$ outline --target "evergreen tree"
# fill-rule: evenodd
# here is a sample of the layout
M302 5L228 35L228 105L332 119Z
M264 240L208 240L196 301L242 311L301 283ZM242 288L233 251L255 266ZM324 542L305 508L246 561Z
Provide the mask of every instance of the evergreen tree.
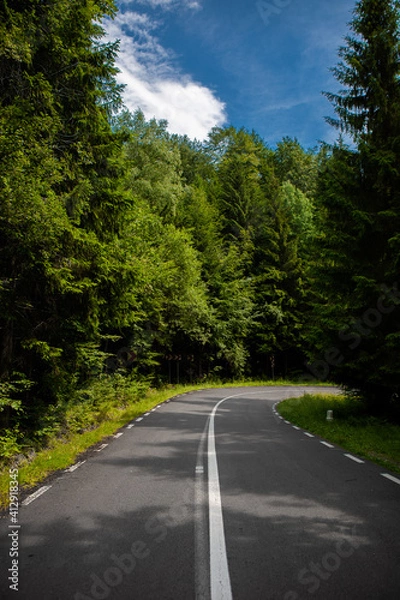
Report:
M282 141L278 143L273 156L273 160L276 174L281 183L289 182L291 185L311 199L314 197L315 193L317 177L317 161L314 152L310 151L306 151L302 148L297 139L292 139L288 137L284 137Z
M112 16L116 8L111 0L96 3L68 0L16 2L5 0L0 4L0 226L1 316L0 381L31 381L31 391L23 396L27 413L37 411L37 404L56 402L86 373L89 349L101 341L102 308L105 301L109 270L107 245L119 227L123 198L115 184L119 172L118 157L121 140L111 132L108 120L110 111L119 104L119 89L116 83L114 61L117 46L101 43L102 29L99 23L105 15Z
M252 135L243 130L236 131L232 127L223 132L225 142L228 146L217 169L219 182L218 201L224 221L225 234L229 234L238 240L250 237L259 223L262 216L264 194L261 185L260 169L261 165L260 154L262 146L259 140Z
M270 214L264 218L258 234L253 254L251 271L255 305L254 325L249 341L254 369L264 374L267 366L270 374L270 362L275 363L276 369L272 368L273 372L286 376L288 367L294 366L288 363L289 356L295 356L299 350L301 327L300 309L304 294L304 284L302 280L302 266L298 251L298 240L291 227L287 212L278 193L274 200L269 201Z
M351 388L358 389L374 408L388 405L400 390L400 366L398 359L400 347L397 283L400 263L399 240L400 216L400 46L398 2L387 0L361 0L356 6L351 27L354 35L346 37L347 45L340 50L341 61L334 71L337 79L345 87L339 94L328 94L339 119L334 124L353 137L356 148L346 148L342 143L334 148L321 173L319 195L320 207L325 217L325 228L318 250L322 257L321 268L316 281L320 283L319 324L312 329L325 358L320 355L325 373Z
M119 127L129 132L129 137L125 145L125 166L129 173L128 187L133 194L147 202L153 211L163 217L164 221L169 223L175 220L177 209L183 193L183 186L181 176L181 157L177 142L167 132L167 122L153 119L147 122L142 112L138 110L132 116L127 110L116 120Z

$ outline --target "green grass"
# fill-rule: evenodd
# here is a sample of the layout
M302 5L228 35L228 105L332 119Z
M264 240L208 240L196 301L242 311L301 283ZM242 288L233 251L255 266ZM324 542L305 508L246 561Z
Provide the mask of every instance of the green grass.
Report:
M280 414L290 422L337 445L359 456L370 460L400 474L400 426L367 414L362 404L356 399L344 396L320 395L305 395L299 398L289 399L280 403L277 408ZM333 410L333 421L326 421L326 415L328 409Z
M18 454L18 473L20 490L29 491L53 473L71 466L83 452L112 435L126 424L155 406L174 396L190 391L202 389L272 385L277 386L298 384L282 380L270 381L244 381L224 383L217 381L195 385L171 385L161 390L140 391L135 385L131 388L115 381L107 380L99 380L83 394L81 401L71 403L65 411L65 422L63 427L55 426L53 431L46 439L45 448L38 449L28 445L7 458L0 469L0 510L8 507L9 470L10 466L16 466Z

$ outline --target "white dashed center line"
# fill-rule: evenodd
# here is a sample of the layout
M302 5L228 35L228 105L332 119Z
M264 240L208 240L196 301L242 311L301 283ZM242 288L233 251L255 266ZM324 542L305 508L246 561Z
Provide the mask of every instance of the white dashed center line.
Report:
M78 469L81 466L87 461L85 460L83 461L81 461L73 465L64 471L70 473L71 473Z
M323 441L319 442L329 448L334 448L334 446L333 445L328 443L328 442Z
M400 479L397 478L389 474L383 473L381 473L382 476L386 478L399 485L400 485Z
M345 454L343 455L357 463L362 464L364 463L364 461L350 454Z
M106 443L103 444L95 451L99 452L101 451L109 445Z
M51 486L44 486L40 488L35 492L26 498L22 503L22 505L26 506L28 505L51 488Z

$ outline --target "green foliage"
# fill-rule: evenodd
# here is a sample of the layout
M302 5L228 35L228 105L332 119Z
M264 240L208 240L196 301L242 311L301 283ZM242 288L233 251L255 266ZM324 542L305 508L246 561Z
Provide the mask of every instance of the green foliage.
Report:
M270 205L273 209L269 220L265 222L254 255L253 277L255 296L257 303L257 316L254 334L254 338L258 343L259 349L265 357L294 348L300 343L300 321L299 310L303 295L303 284L301 278L301 263L298 253L298 244L287 220L285 211L279 201Z
M151 209L167 222L173 221L176 215L176 211L183 191L181 176L181 156L177 145L170 138L166 131L167 122L158 122L154 119L147 123L142 112L138 111L132 116L126 110L115 123L130 135L125 146L125 166L128 170L127 184L133 195L148 203Z
M23 373L13 373L9 380L0 382L0 413L9 407L17 412L21 411L21 400L17 399L20 394L30 389L33 382L27 379Z
M387 410L400 391L398 361L399 341L397 334L400 324L396 292L399 261L397 238L400 222L399 196L400 182L400 87L400 35L397 3L389 1L361 0L356 6L351 27L354 35L346 38L347 45L340 50L342 61L334 71L336 78L346 87L338 94L328 94L339 118L337 125L353 137L357 148L348 148L341 141L323 158L316 203L321 217L321 231L316 249L319 258L315 272L315 288L318 294L310 326L314 360L325 362L323 370L340 383L360 391L374 411Z
M124 375L116 373L112 375L104 375L92 381L78 391L73 400L68 402L63 414L62 429L65 435L88 431L97 427L105 421L113 419L118 411L138 401L146 392L149 384L144 380L138 381Z
M21 445L19 439L19 432L17 428L12 429L5 429L0 436L0 456L3 460L5 459L9 459L18 454L21 450Z
M281 186L279 192L278 201L287 217L291 231L299 241L299 243L305 251L309 248L311 240L315 237L316 233L314 210L314 205L311 199L303 192L294 186L290 181L286 180Z
M151 381L171 383L171 373L179 370L181 380L276 375L303 369L303 347L306 341L312 358L334 346L344 359L337 366L337 380L373 396L398 392L399 319L396 280L400 263L398 43L395 4L385 1L380 19L376 0L364 0L357 5L353 27L355 36L341 52L342 62L334 73L351 91L331 96L343 129L354 136L358 148L322 146L318 153L302 149L297 140L286 137L272 151L256 133L230 127L213 129L204 144L168 133L166 121L146 120L142 112L118 111L122 106L115 62L119 44L103 43L102 19L115 13L114 1L91 2L67 1L17 3L6 0L0 4L0 382L0 423L5 454L21 448L25 439L37 447L65 431L96 427ZM376 306L382 306L382 323L363 333L358 353L352 348L357 320Z
M311 151L305 151L296 139L285 137L282 141L278 143L273 158L276 174L282 184L286 182L290 183L293 187L312 199L315 195L317 179L317 172L318 166L315 153Z
M347 45L340 48L339 56L342 60L333 71L336 78L345 88L338 94L326 94L333 104L339 120L331 122L336 126L352 135L356 142L366 141L386 144L387 138L398 137L399 133L400 105L399 107L400 94L398 79L400 64L399 41L399 6L397 0L359 0L354 10L351 25L353 36L346 36Z
M246 232L251 232L256 228L263 215L264 196L261 175L263 147L260 141L250 134L242 130L237 131L232 128L220 132L225 145L225 151L218 165L218 179L217 200L223 219L225 233L230 235L237 239L246 238Z
M6 425L15 414L10 411L20 408L25 425L36 423L40 430L39 413L46 410L46 405L57 404L87 372L86 359L82 361L82 344L92 348L93 361L101 341L101 316L108 269L106 240L118 224L118 213L122 200L115 182L118 171L115 158L121 140L112 133L107 120L111 103L118 100L113 59L115 48L101 44L102 28L97 24L105 14L113 15L114 3L105 1L100 4L58 1L50 3L31 3L27 5L3 2L1 8L0 76L2 83L0 98L0 269L1 276L0 297L1 310L0 377L3 386L13 386L13 372L20 372L29 385L12 390L12 400L2 417Z

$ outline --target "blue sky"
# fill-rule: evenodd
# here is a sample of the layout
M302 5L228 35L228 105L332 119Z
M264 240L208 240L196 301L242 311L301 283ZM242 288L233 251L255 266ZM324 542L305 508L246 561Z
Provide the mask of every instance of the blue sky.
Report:
M132 111L140 107L147 118L167 119L170 131L203 140L213 126L233 125L255 131L272 147L285 136L296 137L305 148L314 147L320 140L331 142L337 137L336 131L324 121L324 117L332 114L332 107L321 92L337 90L338 86L329 69L338 63L337 50L344 42L356 0L116 0L119 11L114 20L105 22L108 39L120 39L120 51L117 64L120 70L119 81L125 84L124 103Z

